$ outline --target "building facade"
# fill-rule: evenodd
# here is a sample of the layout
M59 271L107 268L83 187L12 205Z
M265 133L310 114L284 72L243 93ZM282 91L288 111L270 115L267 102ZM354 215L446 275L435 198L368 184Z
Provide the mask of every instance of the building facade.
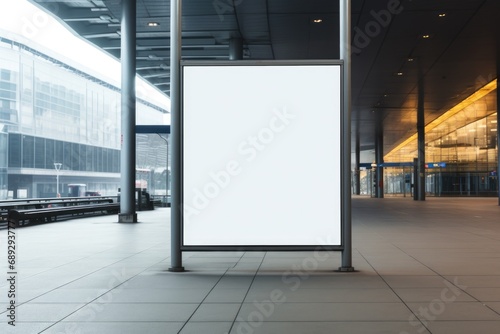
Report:
M53 197L59 192L63 197L68 195L68 184L85 184L88 191L98 191L103 195L116 195L120 184L121 108L120 88L114 84L89 72L75 64L71 64L19 36L4 33L0 38L0 199L16 198ZM162 124L166 110L139 97L137 103L137 124ZM61 166L58 171L54 166Z

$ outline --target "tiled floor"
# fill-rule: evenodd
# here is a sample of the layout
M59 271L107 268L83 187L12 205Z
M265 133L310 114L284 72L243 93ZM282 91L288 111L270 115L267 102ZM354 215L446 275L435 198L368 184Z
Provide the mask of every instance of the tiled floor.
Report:
M500 334L500 210L497 199L466 199L428 198L426 202L416 202L407 198L374 199L357 197L353 199L353 264L358 272L340 273L331 271L340 265L340 253L226 252L184 254L184 264L188 271L183 273L169 273L169 209L159 209L149 212L139 212L140 224L117 224L114 216L82 219L17 229L19 280L16 287L18 300L16 327L7 326L7 279L0 280L1 333L18 333L73 334L96 333L113 334L192 333L211 334L316 333L475 334ZM0 268L3 276L7 277L6 230L1 230Z

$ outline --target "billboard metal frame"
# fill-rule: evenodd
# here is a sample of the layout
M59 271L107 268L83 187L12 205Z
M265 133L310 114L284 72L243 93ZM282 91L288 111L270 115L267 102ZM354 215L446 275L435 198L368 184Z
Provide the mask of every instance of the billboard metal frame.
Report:
M350 170L345 171L342 163L343 159L343 141L347 138L350 140L349 136L345 136L343 126L344 109L345 105L344 100L344 62L340 60L262 60L257 61L245 60L241 61L181 61L180 72L180 96L179 100L180 106L180 126L181 138L180 143L181 147L180 162L181 166L180 171L180 179L181 188L179 192L180 202L180 246L180 251L345 251L345 245L344 234L346 226L344 208L345 207L342 187L338 188L340 200L338 209L341 211L340 216L340 229L341 245L184 245L184 220L182 208L184 204L184 107L183 103L184 95L184 68L192 66L213 66L217 67L228 66L259 66L261 67L270 66L337 66L340 68L339 75L339 85L340 89L339 96L339 127L341 132L339 135L339 160L340 182L347 176L349 179Z

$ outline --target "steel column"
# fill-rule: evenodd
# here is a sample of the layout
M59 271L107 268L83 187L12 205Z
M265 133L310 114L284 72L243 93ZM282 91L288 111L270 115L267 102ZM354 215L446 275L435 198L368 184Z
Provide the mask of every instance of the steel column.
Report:
M229 42L229 60L242 60L243 58L243 40L240 38L231 38Z
M121 115L122 119L121 124L122 139L121 154L121 182L119 223L133 223L137 222L137 215L135 211L135 175L136 161L135 157L136 149L135 133L136 111L136 97L135 86L136 64L136 0L122 0L121 36Z
M423 74L422 65L420 60L418 60L418 99L417 114L418 154L418 179L416 183L417 188L418 186L417 197L419 201L425 201L425 132L424 99L425 95L424 88L424 81Z
M342 125L342 164L341 168L342 178L342 184L341 188L342 196L342 234L343 239L342 262L339 271L345 271L347 272L354 271L352 264L352 252L351 199L351 113L352 106L351 103L351 7L351 0L340 0L340 56L344 63L343 66L343 104Z
M375 186L376 190L376 198L384 198L384 173L382 165L384 162L383 158L384 154L383 147L384 149L383 138L383 127L382 123L383 121L382 117L379 117L377 126L375 142L375 157L377 166L376 169L376 182Z
M360 183L361 179L360 174L360 142L359 131L359 127L358 127L356 139L355 157L356 161L355 172L355 193L356 195L360 195L361 191L361 187Z
M184 271L182 264L181 237L182 199L181 169L182 167L181 156L182 125L181 116L180 67L182 40L182 0L170 0L170 90L171 112L171 170L172 174L171 187L171 266L168 271L179 272Z

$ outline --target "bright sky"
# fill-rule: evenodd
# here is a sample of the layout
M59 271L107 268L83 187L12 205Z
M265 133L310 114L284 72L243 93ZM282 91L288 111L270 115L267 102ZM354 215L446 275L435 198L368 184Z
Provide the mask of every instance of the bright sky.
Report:
M74 35L55 19L46 13L40 10L26 0L0 0L0 21L0 28L20 35L33 41L52 51L83 65L109 79L109 81L119 87L121 73L120 64L118 61L82 39ZM170 100L164 95L143 80L139 78L136 82L137 96L146 99L170 111Z

